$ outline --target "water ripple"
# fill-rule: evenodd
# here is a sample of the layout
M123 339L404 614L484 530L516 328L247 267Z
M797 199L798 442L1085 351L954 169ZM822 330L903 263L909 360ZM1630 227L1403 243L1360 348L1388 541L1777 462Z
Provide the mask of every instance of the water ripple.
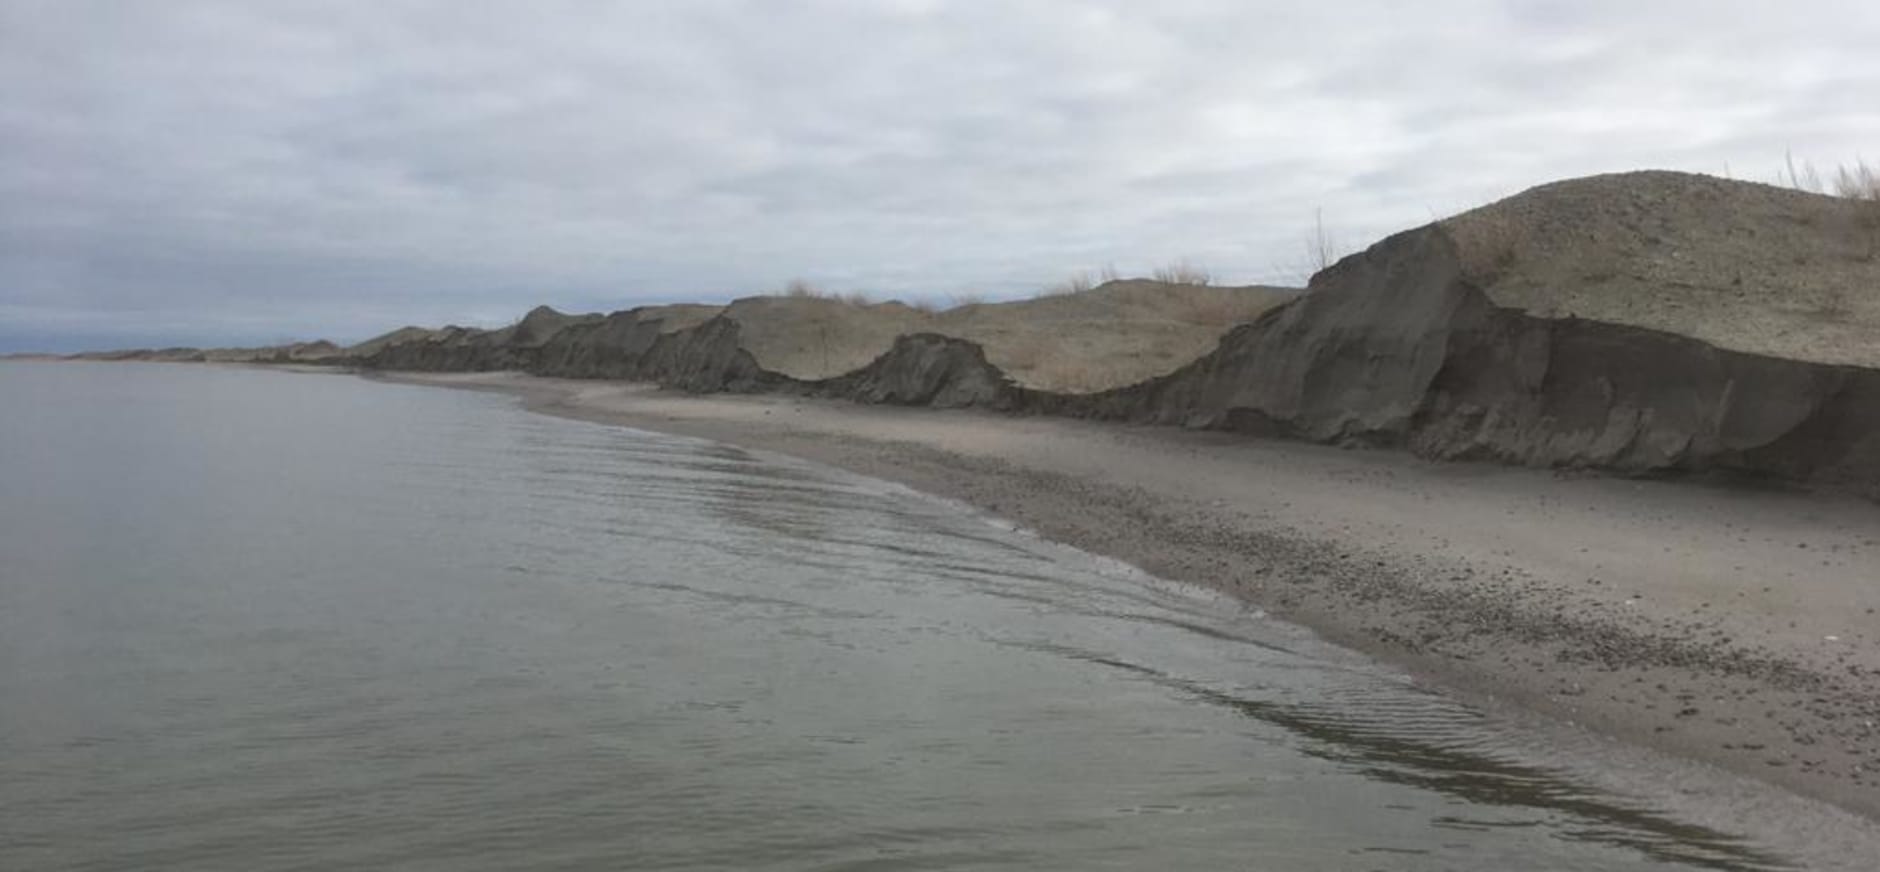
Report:
M1491 720L1255 614L1032 539L891 486L722 445L525 415L496 397L250 372L125 368L121 383L70 387L71 395L113 398L0 424L0 476L56 498L1 517L0 714L0 869L387 869L1190 869L1782 868L1766 850L1591 788Z

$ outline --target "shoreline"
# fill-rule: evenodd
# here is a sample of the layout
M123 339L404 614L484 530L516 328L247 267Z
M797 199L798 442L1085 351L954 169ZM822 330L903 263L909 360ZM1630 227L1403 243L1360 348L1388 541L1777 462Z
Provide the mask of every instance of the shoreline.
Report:
M794 455L900 483L1002 516L1053 540L1128 562L1158 576L1217 589L1467 698L1526 710L1629 743L1712 765L1880 820L1880 601L1880 504L1836 495L1557 475L1539 470L1420 461L1405 455L1181 430L763 396L686 396L621 382L559 380L508 373L432 374L376 374L387 381L508 393L536 412L697 436Z

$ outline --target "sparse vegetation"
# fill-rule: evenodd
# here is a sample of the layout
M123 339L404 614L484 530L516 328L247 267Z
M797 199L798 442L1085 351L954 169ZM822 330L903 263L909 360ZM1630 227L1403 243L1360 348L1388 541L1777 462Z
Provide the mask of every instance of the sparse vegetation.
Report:
M1034 297L1045 297L1066 295L1086 292L1094 288L1120 279L1119 273L1113 265L1107 265L1097 272L1095 279L1088 271L1079 271L1072 274L1063 281L1039 291Z
M1855 222L1860 229L1865 231L1867 246L1864 259L1870 261L1880 258L1880 174L1863 160L1857 160L1852 167L1844 165L1837 168L1834 183L1835 194L1855 203Z
M1313 274L1325 269L1342 258L1343 252L1334 236L1327 230L1323 221L1322 209L1316 209L1315 214L1314 227L1312 232L1305 241L1308 263Z
M1825 177L1809 160L1797 164L1791 152L1785 157L1784 174L1780 181L1795 190L1838 197L1849 201L1853 207L1852 221L1865 240L1864 250L1856 257L1866 261L1880 260L1880 172L1859 157L1852 165L1839 164L1833 173Z
M1835 193L1839 196L1850 199L1880 203L1880 172L1871 167L1863 160L1857 160L1852 167L1844 165L1838 167L1834 185Z
M1798 166L1791 153L1785 159L1785 169L1781 182L1792 189L1809 193L1828 194L1846 199L1868 202L1880 202L1880 172L1858 157L1852 165L1837 165L1835 172L1824 181L1824 175L1809 161L1804 161Z
M785 297L799 299L821 299L841 302L856 306L869 305L872 301L865 291L834 292L822 289L802 279L794 279L787 283L781 295Z
M1152 274L1153 280L1166 284L1205 286L1211 284L1212 278L1209 272L1187 261L1178 261L1158 268Z
M1035 296L1041 297L1060 296L1081 293L1091 290L1094 286L1090 274L1080 271L1072 274L1064 280L1041 291Z
M1824 192L1819 173L1811 162L1804 161L1798 170L1792 151L1785 153L1786 184L1795 190L1816 193Z
M976 293L950 293L941 298L925 297L900 303L910 309L923 315L931 316L964 307L978 305L987 301L984 295Z
M1346 253L1335 234L1327 228L1323 220L1322 210L1315 210L1313 225L1301 237L1301 257L1274 264L1274 273L1297 286L1306 286L1313 276L1340 260Z

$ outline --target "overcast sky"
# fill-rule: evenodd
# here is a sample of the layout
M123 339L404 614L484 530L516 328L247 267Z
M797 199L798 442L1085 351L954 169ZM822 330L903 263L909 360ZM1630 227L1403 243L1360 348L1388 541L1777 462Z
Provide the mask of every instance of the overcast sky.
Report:
M1880 3L1571 2L863 2L349 2L0 0L0 350L358 338L404 323L503 323L538 302L587 311L678 299L724 299L778 288L792 278L889 297L1011 296L1111 263L1127 275L1185 259L1232 283L1298 280L1315 212L1347 247L1556 178L1653 166L1772 180L1788 151L1826 166L1863 156L1880 162Z

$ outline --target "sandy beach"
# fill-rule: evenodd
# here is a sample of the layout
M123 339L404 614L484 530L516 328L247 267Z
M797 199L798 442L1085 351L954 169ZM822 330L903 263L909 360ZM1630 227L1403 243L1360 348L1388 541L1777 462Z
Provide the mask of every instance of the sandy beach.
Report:
M1472 700L1541 714L1627 743L1718 766L1872 818L1880 811L1880 506L1860 499L1799 492L1561 475L1483 464L1436 464L1385 451L1356 451L1184 430L751 396L691 397L638 385L493 374L386 375L398 381L513 393L536 411L709 438L817 460L961 501L1070 545L1126 561L1159 576L1214 587Z

